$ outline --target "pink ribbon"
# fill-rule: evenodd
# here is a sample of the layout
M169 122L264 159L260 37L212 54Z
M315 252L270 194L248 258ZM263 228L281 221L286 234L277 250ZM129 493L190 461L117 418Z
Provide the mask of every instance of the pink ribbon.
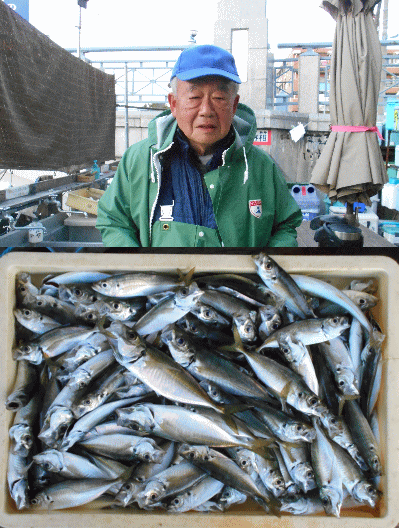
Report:
M376 132L379 139L383 141L384 141L384 139L379 130L376 126L372 127L368 126L330 126L331 130L337 132L368 132L366 131Z

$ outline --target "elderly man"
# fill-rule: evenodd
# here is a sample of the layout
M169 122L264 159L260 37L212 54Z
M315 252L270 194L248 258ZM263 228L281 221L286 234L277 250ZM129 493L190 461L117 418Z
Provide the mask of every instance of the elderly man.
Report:
M148 138L130 147L123 156L110 186L99 201L97 227L101 232L104 246L157 247L273 247L296 246L296 227L302 222L302 215L278 168L267 154L253 145L257 129L255 115L251 109L239 103L238 86L240 82L233 56L221 48L211 45L189 47L181 53L172 72L171 83L172 92L168 96L170 108L149 123Z

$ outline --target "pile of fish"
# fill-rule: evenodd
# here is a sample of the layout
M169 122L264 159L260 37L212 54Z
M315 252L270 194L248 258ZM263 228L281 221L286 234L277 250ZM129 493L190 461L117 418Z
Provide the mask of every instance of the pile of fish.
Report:
M13 356L17 365L16 381L5 405L13 413L7 479L10 494L18 509L121 508L175 512L198 511L221 511L250 499L270 515L324 513L339 517L342 507L376 506L380 496L379 481L382 471L378 437L377 399L381 380L383 333L368 311L378 303L375 280L350 280L346 290L339 290L328 282L305 275L289 274L266 253L255 255L253 274L216 273L212 274L132 272L114 274L79 272L46 277L39 286L27 272L17 275L15 319L16 336Z

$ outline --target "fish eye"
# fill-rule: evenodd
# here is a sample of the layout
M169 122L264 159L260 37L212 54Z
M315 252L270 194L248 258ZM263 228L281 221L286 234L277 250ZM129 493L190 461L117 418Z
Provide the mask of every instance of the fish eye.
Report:
M139 429L139 425L135 423L132 423L129 427L133 430L138 431Z
M81 289L77 288L76 287L73 291L76 296L81 296L83 292L82 291Z
M267 270L269 270L273 269L273 267L271 263L267 263L265 266L266 271Z
M313 478L313 473L312 471L308 471L306 475L308 479L309 477L309 479Z
M282 351L284 354L288 354L290 351L288 347L284 347L283 346Z
M339 318L338 317L334 317L332 321L333 321L334 324L338 324L339 322Z
M176 498L172 500L172 504L176 505L180 504L178 503L180 502L178 498Z
M210 310L206 310L205 309L204 314L206 317L211 317L211 315L212 315Z
M275 330L279 328L279 324L278 323L274 323L272 326L272 330L273 329Z
M23 310L25 311L23 312L25 316L29 316L31 313L31 311L26 309L27 310Z
M345 382L342 380L341 379L338 383L339 386L341 387L345 385Z
M311 405L315 405L317 402L318 401L317 398L313 397L311 399L310 397L309 404Z
M247 459L246 461L245 459L241 461L241 465L244 466L248 465L247 464Z
M298 395L299 398L302 398L303 397L303 393L301 392L299 392Z
M334 424L338 421L334 418L331 418L330 421L331 424Z
M143 459L147 461L150 460L150 456L147 452L143 457Z
M112 307L114 308L112 309L118 310L120 307L120 303L113 303Z
M193 459L195 455L194 456L194 452L190 452L186 455L190 458Z
M182 295L187 295L189 292L190 291L186 288L183 288L181 291Z
M51 468L51 464L48 462L46 462L42 464L43 468L46 470L50 470Z
M150 496L150 499L154 501L155 500L159 497L158 496L156 493L152 493Z
M180 345L186 344L185 343L185 339L181 337L177 339L177 343Z
M27 291L26 287L22 286L20 288L21 293L22 292L23 292Z
M102 288L107 289L108 287L108 283L104 282L101 284L101 286Z
M36 306L42 306L43 305L43 301L39 300L38 300L36 304L38 305Z
M299 423L296 427L297 431L302 431L303 429L302 425L300 424Z
M275 485L278 486L282 486L284 481L283 481L280 479L279 479L275 481Z

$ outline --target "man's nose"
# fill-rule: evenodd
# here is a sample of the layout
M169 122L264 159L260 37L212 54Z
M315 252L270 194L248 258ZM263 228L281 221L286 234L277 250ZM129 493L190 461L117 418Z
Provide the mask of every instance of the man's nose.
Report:
M199 111L200 115L207 115L205 116L213 115L214 111L214 108L212 102L211 97L206 96L202 98L202 99Z

